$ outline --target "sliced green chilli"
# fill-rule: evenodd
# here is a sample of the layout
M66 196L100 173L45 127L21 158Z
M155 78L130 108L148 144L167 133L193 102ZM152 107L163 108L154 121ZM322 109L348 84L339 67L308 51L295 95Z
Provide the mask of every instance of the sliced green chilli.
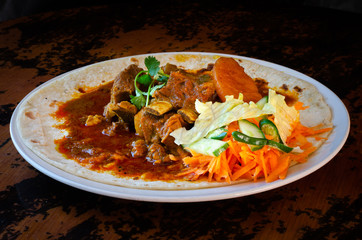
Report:
M287 146L281 143L270 140L269 139L267 145L271 146L272 147L276 148L284 152L288 153L292 151L294 149L292 148Z
M239 128L243 134L255 138L265 138L264 134L263 133L259 127L255 124L244 119L238 121ZM260 149L264 146L252 145L250 143L249 147L250 147L252 151L255 151Z
M273 141L274 140L268 140L264 138L254 138L246 135L237 131L234 131L232 134L233 138L237 141L242 142L248 144L255 145L263 147L263 146L268 145L272 147L276 148L284 152L288 153L292 151L294 149L281 143Z
M268 135L272 137L271 141L272 140L276 142L283 143L280 137L279 132L276 126L273 122L268 119L261 119L259 123L260 128L262 132L266 135Z
M234 131L233 133L232 131L232 135L235 140L241 142L248 144L254 145L263 146L267 144L267 139L263 138L259 138L251 137L242 133L238 131Z

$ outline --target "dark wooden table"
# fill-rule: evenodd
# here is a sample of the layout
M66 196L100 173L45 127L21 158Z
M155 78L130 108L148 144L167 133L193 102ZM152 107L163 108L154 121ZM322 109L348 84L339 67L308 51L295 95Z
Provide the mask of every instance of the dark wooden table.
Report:
M152 5L151 1L141 4L115 5L72 9L45 13L11 20L0 23L0 221L0 239L361 239L361 207L362 203L361 178L361 113L362 39L361 14L352 13L320 8L232 3L211 4L206 2L193 3L184 2L173 5ZM144 53L166 52L171 51L200 51L236 54L270 61L289 67L313 77L336 93L346 105L351 117L351 131L344 148L325 166L304 178L283 187L254 195L226 200L195 203L156 203L132 201L102 196L76 189L51 179L35 169L21 157L12 143L9 132L9 122L14 109L21 99L34 88L57 75L82 66L104 60Z

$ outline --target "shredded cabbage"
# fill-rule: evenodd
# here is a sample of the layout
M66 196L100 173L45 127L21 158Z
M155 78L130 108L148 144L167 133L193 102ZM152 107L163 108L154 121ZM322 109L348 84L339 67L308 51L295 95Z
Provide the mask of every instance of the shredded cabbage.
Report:
M200 114L196 120L194 125L189 131L185 128L180 128L175 130L171 134L175 139L175 143L179 145L182 144L190 144L206 136L209 132L238 120L242 119L260 117L258 116L269 114L274 114L276 110L274 106L268 103L266 103L262 109L258 108L258 107L254 102L246 103L242 100L242 93L241 95L237 100L232 96L226 96L226 101L222 103L218 102L213 103L209 102L203 103L197 100L196 99L195 105L196 111Z
M291 133L293 131L294 125L295 124L299 121L299 113L295 108L294 106L290 107L286 104L284 96L276 93L274 90L269 89L268 103L272 105L275 109L276 110L274 114L274 122L279 132L279 134L281 138L284 143L286 142L287 138Z

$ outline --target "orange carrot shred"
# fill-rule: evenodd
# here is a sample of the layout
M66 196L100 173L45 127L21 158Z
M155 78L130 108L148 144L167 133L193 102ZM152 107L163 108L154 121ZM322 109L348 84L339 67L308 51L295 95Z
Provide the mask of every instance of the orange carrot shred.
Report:
M234 173L232 176L232 180L234 181L238 179L240 177L247 173L256 166L256 163L254 162L249 162L248 164L242 167L236 171Z
M271 182L280 179L285 179L289 168L292 161L298 163L302 163L307 161L309 155L317 149L312 143L308 141L308 137L313 137L318 140L326 139L318 135L332 130L332 128L324 128L320 125L313 127L308 127L304 126L299 122L295 123L294 129L288 138L286 144L291 147L295 147L299 146L303 151L302 153L285 153L273 148L266 146L256 151L252 151L248 145L234 140L231 134L234 131L239 131L238 123L235 121L228 125L228 133L223 141L228 142L229 147L217 157L202 155L191 151L192 156L184 158L183 162L186 168L177 175L192 180L196 180L203 176L207 176L208 181L224 181L229 182L244 179L257 181L260 178L264 178L266 182ZM307 108L300 101L295 104L296 109L302 110ZM258 119L253 118L248 120L258 125ZM272 115L267 118L273 122L274 118ZM266 135L267 140L271 138L271 136Z

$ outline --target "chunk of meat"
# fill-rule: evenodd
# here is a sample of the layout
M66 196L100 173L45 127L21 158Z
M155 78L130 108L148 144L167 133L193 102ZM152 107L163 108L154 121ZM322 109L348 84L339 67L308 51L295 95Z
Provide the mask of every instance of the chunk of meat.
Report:
M148 151L154 151L147 154L148 158L157 157L156 162L157 163L168 161L170 160L168 155L171 154L175 158L180 158L182 156L186 156L189 154L179 146L174 143L174 138L169 134L173 131L178 128L187 126L187 123L183 119L180 114L172 112L165 114L160 117L153 115L147 112L144 107L135 117L135 128L139 136L143 136L145 143L149 145Z
M158 90L154 93L154 97L158 100L170 102L174 109L186 108L190 109L195 110L195 100L197 99L202 102L214 101L216 97L216 93L214 83L210 71L204 71L200 73L194 72L178 71L176 72L172 72L166 86Z
M156 164L167 163L169 163L173 161L182 160L185 156L190 156L189 152L185 151L182 147L175 144L175 148L171 148L168 146L163 145L160 143L153 143L149 145L148 150L147 156L146 158L147 160Z
M110 103L106 106L104 113L106 119L110 120L115 116L117 116L119 121L121 120L122 121L126 123L131 127L133 127L134 120L134 116L135 116L138 110L136 106L127 101L120 101L122 102L116 104Z
M121 101L121 102L117 104L118 108L116 111L116 114L124 120L124 121L129 122L133 121L135 115L138 111L137 107L129 102L127 101Z
M169 75L172 73L170 72L174 72L179 70L179 68L175 65L168 63L166 65L162 67L163 72Z
M145 140L147 144L149 144L153 142L160 142L161 140L161 129L168 118L174 114L174 113L170 112L165 114L161 116L156 116L147 112L145 108L142 109L142 110L137 113L134 119L134 121L136 132L139 136L142 136Z
M131 152L133 156L142 156L146 153L146 158L155 163L165 163L172 161L180 160L184 157L190 154L181 147L174 143L174 138L169 134L176 129L189 126L189 124L194 122L197 117L195 106L196 99L202 102L213 101L217 100L217 95L211 73L212 65L207 69L191 72L178 69L176 66L170 65L165 67L165 72L170 73L170 78L165 86L154 93L154 99L150 105L143 108L134 115L134 127L137 135L143 137L144 141L138 141L133 143ZM119 112L120 104L114 102L120 100L113 96L112 97L105 114L110 113L116 115L120 118L124 118ZM112 90L112 95L117 92ZM176 113L179 109L181 113Z
M181 146L177 145L174 141L174 137L171 136L170 133L179 128L188 126L186 122L185 122L180 114L175 114L170 117L167 120L163 125L160 132L161 142L163 144L166 146L168 152L172 154L174 158L174 160L179 159L181 160L184 157L189 156L189 153L182 148Z
M172 104L166 101L156 101L158 100L154 101L149 105L146 107L146 111L151 114L157 116L161 116L166 113L172 110L173 107Z
M143 69L134 64L132 64L124 70L118 74L116 78L115 78L111 92L111 103L118 103L122 101L127 101L130 99L130 95L134 94L135 91L134 80L136 76L139 72L143 70Z
M121 120L120 120L116 122L112 122L112 125L104 129L103 128L102 134L109 136L115 136L120 130L124 130L129 131L129 127L127 123L125 123Z
M135 91L134 80L136 76L142 69L136 65L132 64L124 70L115 78L111 91L111 98L109 103L105 107L103 115L108 121L112 120L116 116L124 122L133 127L133 117L138 111L136 107L129 102L130 98L130 95L134 94Z
M186 108L182 108L177 111L177 113L181 115L184 121L186 121L188 123L193 124L196 120L198 116L198 115L194 110Z
M145 141L140 139L141 140L137 140L133 142L132 143L132 148L131 153L133 157L145 157L147 155L148 151L147 145L146 145Z
M143 137L144 136L142 128L142 123L143 115L145 111L145 109L141 109L134 117L134 126L136 134L140 136L141 137Z
M160 131L161 142L167 145L174 143L174 139L171 135L170 137L170 133L179 128L184 127L187 125L183 119L180 114L173 114L172 116L167 119L161 128Z
M220 57L215 63L212 73L217 93L220 98L224 103L226 95L232 95L236 98L238 98L240 92L244 97L244 101L247 102L251 101L256 102L262 98L262 97L258 91L257 87L252 78L245 73L243 67L238 64L233 58Z
M150 145L148 149L147 160L153 162L157 164L170 162L171 160L170 156L162 145L158 143L154 143Z

